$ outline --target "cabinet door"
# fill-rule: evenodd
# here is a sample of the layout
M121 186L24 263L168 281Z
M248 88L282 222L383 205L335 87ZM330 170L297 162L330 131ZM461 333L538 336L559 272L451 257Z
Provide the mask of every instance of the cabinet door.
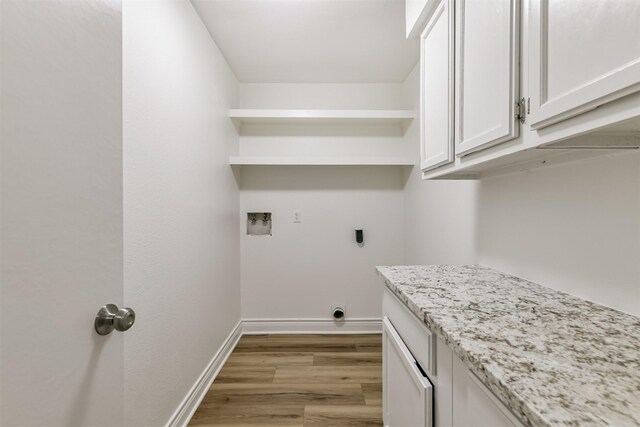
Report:
M455 112L455 152L458 157L514 138L519 135L519 123L515 117L515 106L519 96L519 0L459 0L456 4L456 17Z
M386 316L383 320L383 413L385 426L396 427L432 427L433 421L432 407L433 403L432 386L428 379L420 370L417 363Z
M421 121L421 169L425 171L449 163L453 161L453 95L453 48L454 36L453 32L454 6L453 0L443 0L437 7L421 36Z
M640 90L640 1L564 0L532 0L530 11L530 69L531 109L530 123L533 129L541 128L592 109L610 101Z

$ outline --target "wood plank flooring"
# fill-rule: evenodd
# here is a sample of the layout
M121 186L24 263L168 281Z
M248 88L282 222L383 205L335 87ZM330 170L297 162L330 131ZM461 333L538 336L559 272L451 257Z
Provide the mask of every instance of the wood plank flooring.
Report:
M380 334L328 335L319 334L299 335L279 334L275 335L255 335L243 336L224 366L190 422L192 426L211 426L256 427L265 426L318 427L365 427L382 426L381 402L382 398L382 343Z

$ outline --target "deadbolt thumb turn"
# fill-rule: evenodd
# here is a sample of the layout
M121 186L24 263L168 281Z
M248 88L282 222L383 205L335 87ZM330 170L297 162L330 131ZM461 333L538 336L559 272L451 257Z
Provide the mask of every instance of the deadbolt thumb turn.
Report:
M131 328L135 321L135 313L133 309L129 308L123 308L119 309L115 304L107 304L100 309L96 316L94 324L96 332L100 335L108 335L115 329L122 332L126 331Z

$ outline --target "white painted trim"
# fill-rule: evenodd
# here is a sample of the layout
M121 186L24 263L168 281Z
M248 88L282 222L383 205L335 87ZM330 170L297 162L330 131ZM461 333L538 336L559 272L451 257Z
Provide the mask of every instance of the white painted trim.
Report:
M187 425L217 376L227 359L234 349L242 334L243 324L241 319L219 349L178 407L166 425L168 427L183 427Z
M300 334L309 333L348 334L356 333L365 334L382 333L382 322L380 318L356 319L345 319L344 321L336 322L331 320L307 318L308 319L247 319L243 320L242 335L261 334L300 333Z

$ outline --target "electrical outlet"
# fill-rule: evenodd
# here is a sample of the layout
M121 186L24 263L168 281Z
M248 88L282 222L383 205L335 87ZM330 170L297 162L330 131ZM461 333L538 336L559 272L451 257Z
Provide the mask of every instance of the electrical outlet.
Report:
M294 209L293 212L293 223L301 223L301 211L298 209Z

